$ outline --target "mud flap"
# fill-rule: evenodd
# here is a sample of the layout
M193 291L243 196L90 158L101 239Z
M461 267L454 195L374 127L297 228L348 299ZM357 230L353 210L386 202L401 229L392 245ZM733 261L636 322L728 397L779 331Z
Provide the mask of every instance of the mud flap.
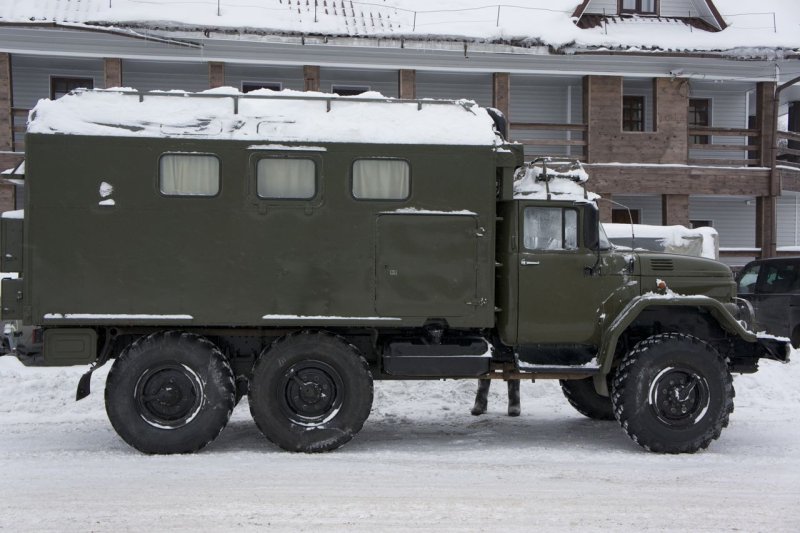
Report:
M98 359L91 364L87 372L82 375L79 381L76 393L76 402L88 396L91 392L91 376L94 371L106 364L110 357L110 349L113 337L106 332L103 346Z

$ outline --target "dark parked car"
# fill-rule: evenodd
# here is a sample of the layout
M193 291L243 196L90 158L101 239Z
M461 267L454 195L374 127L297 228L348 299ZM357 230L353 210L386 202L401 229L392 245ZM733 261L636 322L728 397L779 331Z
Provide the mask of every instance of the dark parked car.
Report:
M766 331L770 334L789 337L794 347L800 347L800 257L775 258L753 261L747 264L737 275L738 291L740 297L749 300L754 307L757 329Z

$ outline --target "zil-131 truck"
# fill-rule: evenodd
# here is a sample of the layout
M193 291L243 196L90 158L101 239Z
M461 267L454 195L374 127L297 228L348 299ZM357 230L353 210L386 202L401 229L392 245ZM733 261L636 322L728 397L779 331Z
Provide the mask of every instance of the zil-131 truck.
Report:
M78 385L78 399L88 394L91 371L113 360L105 385L106 413L119 436L142 453L193 453L210 443L224 428L238 399L246 393L253 418L266 438L286 450L305 452L331 451L353 438L370 414L374 379L559 379L569 403L589 418L617 420L630 438L649 451L688 454L707 447L728 423L734 396L732 373L754 373L761 358L789 361L786 340L752 333L752 308L738 299L730 268L711 259L614 249L601 231L596 197L585 191L583 169L524 163L522 147L505 139L502 114L467 101L408 100L265 91L245 95L225 88L199 93L139 93L127 90L77 91L55 101L43 100L30 113L26 138L26 208L2 217L2 272L19 272L19 277L2 281L2 316L35 327L37 342L17 347L16 356L31 366L91 365Z

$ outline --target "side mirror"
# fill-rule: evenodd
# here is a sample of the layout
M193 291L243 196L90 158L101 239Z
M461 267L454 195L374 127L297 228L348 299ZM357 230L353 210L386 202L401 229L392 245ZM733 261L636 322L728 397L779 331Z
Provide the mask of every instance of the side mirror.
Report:
M583 242L585 247L592 250L597 250L600 244L599 213L598 207L593 203L588 203L584 205L583 214Z

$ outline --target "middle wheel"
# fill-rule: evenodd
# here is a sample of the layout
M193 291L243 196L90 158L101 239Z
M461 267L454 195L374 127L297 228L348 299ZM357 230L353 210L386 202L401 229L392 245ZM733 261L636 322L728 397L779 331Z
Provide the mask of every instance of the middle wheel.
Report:
M286 450L300 452L318 452L334 450L347 442L361 429L371 410L373 394L372 378L366 362L357 350L344 339L324 332L316 333L303 332L279 339L261 355L255 365L250 383L249 398L251 413L261 432L271 441Z

